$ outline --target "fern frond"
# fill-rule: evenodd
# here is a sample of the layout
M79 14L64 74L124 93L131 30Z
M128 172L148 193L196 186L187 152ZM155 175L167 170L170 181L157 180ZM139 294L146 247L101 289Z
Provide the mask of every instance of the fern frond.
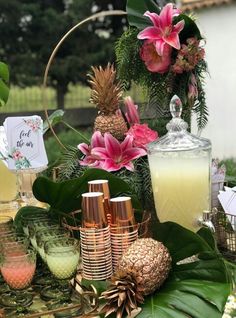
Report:
M206 125L208 121L208 114L209 116L208 108L206 103L205 92L203 88L203 79L202 79L198 76L197 78L196 76L198 88L198 99L193 108L194 114L195 112L197 116L196 121L197 119L197 125L199 130L203 129Z
M78 177L82 175L85 169L79 165L79 157L80 153L78 149L75 147L71 146L67 146L67 149L63 152L59 162L58 169L58 177L60 181L66 180L72 178Z

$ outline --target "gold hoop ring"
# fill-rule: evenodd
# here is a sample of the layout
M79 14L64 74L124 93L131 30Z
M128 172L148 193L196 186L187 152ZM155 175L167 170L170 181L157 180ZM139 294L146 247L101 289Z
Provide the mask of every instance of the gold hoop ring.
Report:
M124 11L120 10L113 10L109 11L104 11L94 14L78 23L69 30L60 40L55 47L51 54L46 66L43 78L43 106L45 114L46 119L48 123L48 125L53 134L60 146L64 149L66 149L66 148L57 135L54 130L50 122L48 114L47 107L48 102L46 92L48 75L50 67L52 63L57 52L62 44L65 40L67 38L68 38L71 33L79 27L89 21L102 17L118 15L124 15L128 14Z

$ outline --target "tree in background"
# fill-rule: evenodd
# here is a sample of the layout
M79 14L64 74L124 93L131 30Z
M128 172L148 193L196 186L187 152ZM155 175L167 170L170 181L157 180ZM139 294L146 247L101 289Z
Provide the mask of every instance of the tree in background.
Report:
M95 12L110 9L125 9L125 0L95 0L12 0L10 1L0 0L0 59L4 61L10 66L11 74L11 83L23 87L42 84L42 77L46 64L53 49L62 36L74 25ZM55 88L57 97L57 104L59 108L64 108L64 98L70 83L86 83L86 74L90 69L90 65L104 65L109 61L114 61L114 44L118 35L120 35L126 22L124 17L110 17L95 21L80 28L73 33L66 41L59 50L50 70L49 77L49 85Z

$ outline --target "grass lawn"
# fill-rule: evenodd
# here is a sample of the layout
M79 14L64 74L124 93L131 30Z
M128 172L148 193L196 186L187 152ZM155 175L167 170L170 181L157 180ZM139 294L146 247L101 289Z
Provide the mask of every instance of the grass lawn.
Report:
M0 108L0 113L11 112L35 111L39 111L44 109L42 88L38 86L29 87L25 88L20 88L16 86L11 86L10 92L9 99L6 106ZM89 103L90 93L90 88L85 86L79 85L69 85L69 90L65 98L65 108L69 109L70 108L90 107L93 105ZM52 88L46 88L47 104L47 109L56 109L56 91ZM125 95L131 95L133 99L137 102L143 102L145 99L143 92L137 87L133 86L131 91L125 93Z

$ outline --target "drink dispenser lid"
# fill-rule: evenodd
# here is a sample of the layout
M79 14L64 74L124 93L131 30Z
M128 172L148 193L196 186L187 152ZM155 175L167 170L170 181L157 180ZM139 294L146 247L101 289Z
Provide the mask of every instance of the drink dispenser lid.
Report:
M166 135L153 142L148 145L148 155L157 152L167 152L188 151L200 149L211 149L211 144L210 140L197 136L188 132L188 124L181 118L182 110L182 103L180 99L177 95L174 95L170 102L170 110L172 118L166 127L168 131Z

